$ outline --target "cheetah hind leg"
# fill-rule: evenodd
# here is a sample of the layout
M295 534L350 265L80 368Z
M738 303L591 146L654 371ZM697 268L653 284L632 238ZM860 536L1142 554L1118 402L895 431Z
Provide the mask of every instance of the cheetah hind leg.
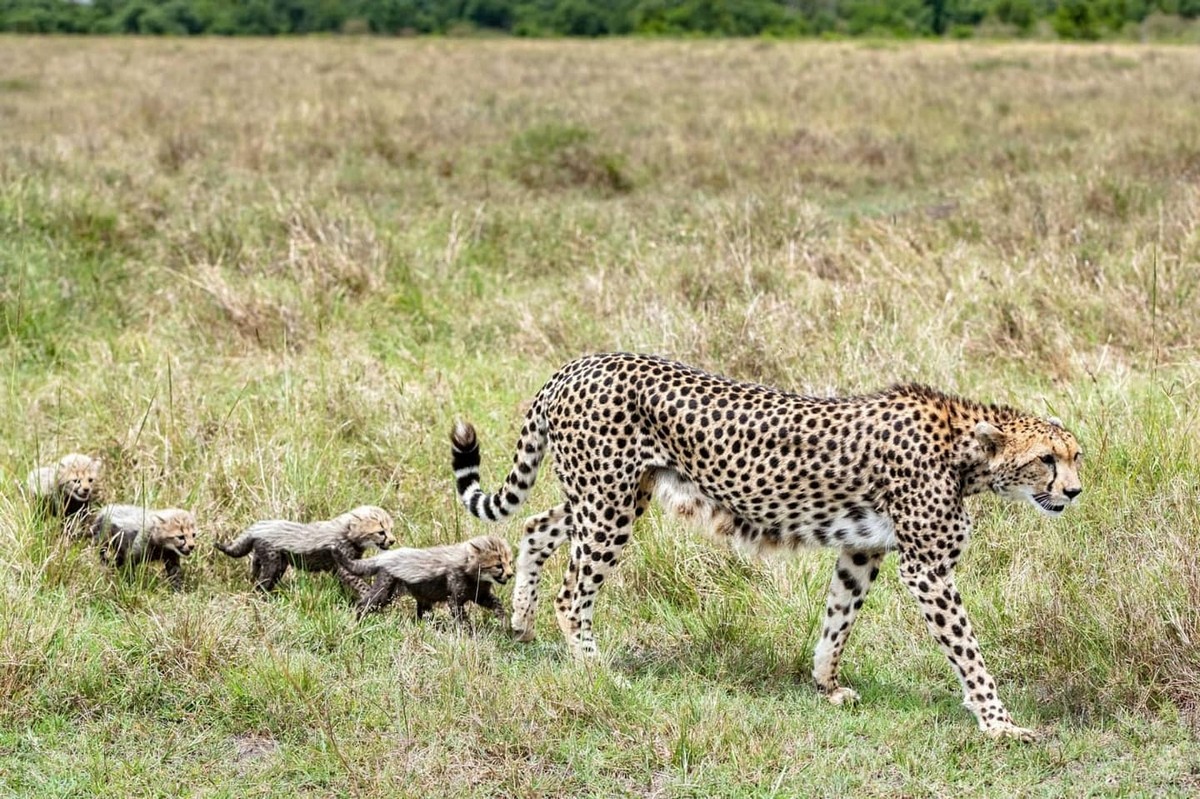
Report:
M597 648L592 628L596 599L605 579L618 564L621 552L628 540L632 524L632 514L627 515L617 508L614 521L605 526L603 522L594 523L585 529L576 529L572 542L570 566L556 605L558 620L572 654L578 659L594 659L597 655ZM603 514L596 513L587 518L601 518ZM633 511L633 502L627 509Z
M603 579L616 567L621 552L628 541L635 523L644 513L652 499L657 470L647 470L638 477L637 489L625 507L612 508L612 521L597 522L592 529L584 530L572 524L570 562L555 604L557 621L573 655L578 658L592 659L598 654L591 626L595 600ZM608 511L586 514L586 505L582 511L572 508L572 514L598 519L609 516ZM584 556L585 546L591 553L586 564ZM594 534L604 532L602 537Z
M537 594L541 571L546 561L564 541L570 537L571 519L567 504L563 503L527 520L525 524L517 560L516 579L513 591L513 611L511 619L512 634L518 641L529 642L535 638L535 619L537 603Z
M555 602L556 620L560 630L570 644L578 628L568 618L577 586L579 573L578 568L578 558L573 554L564 573L563 582ZM578 543L572 546L579 547Z

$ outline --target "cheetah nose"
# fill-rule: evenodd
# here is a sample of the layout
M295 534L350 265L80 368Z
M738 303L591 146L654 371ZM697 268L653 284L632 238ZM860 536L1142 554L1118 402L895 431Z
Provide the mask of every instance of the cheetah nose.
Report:
M1072 488L1070 489L1064 489L1064 493L1069 499L1073 500L1082 492L1082 488Z

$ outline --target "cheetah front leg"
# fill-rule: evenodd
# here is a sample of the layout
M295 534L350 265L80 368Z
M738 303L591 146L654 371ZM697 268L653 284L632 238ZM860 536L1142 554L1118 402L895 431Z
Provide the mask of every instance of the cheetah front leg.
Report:
M451 573L447 575L447 587L449 595L449 608L454 621L461 625L466 621L466 603L471 597L469 596L466 583L460 575Z
M334 557L334 572L339 580L353 595L355 600L360 600L370 589L370 584L365 580L344 567ZM355 560L361 557L361 552L356 550L349 542L342 542L334 546L349 561Z
M163 554L164 571L169 585L172 590L177 592L183 590L183 581L179 558L177 554L168 551Z
M255 588L261 592L268 593L273 589L285 572L288 566L288 562L279 551L266 544L256 543L253 554L257 575L255 582Z
M900 565L900 578L919 602L928 628L955 670L964 691L964 704L976 716L980 730L990 737L1032 741L1035 737L1034 731L1016 726L999 697L995 681L986 668L983 656L963 606L961 595L956 589L952 571L948 568L930 566L902 553Z
M511 627L514 637L521 642L533 641L535 634L535 619L540 573L546 561L569 536L571 525L571 518L567 504L563 503L526 521L518 555L513 596L513 609Z
M473 600L481 607L491 611L497 622L503 626L508 626L508 621L507 614L500 598L495 595L492 590L491 584L485 583L479 586L478 594Z
M379 611L390 603L398 587L399 581L385 571L380 571L375 578L373 584L369 586L367 590L361 593L356 605L357 615L360 619L368 614Z
M814 654L813 678L819 691L834 705L857 701L859 694L850 688L838 685L838 669L841 655L857 615L870 588L877 576L884 553L852 550L842 550L839 555L829 587L822 633Z

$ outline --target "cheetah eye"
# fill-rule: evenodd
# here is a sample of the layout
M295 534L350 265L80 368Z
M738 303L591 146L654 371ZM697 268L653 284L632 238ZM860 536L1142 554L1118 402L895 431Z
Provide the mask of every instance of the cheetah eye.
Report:
M1048 454L1041 456L1040 460L1045 464L1050 466L1054 465L1056 459L1053 454Z

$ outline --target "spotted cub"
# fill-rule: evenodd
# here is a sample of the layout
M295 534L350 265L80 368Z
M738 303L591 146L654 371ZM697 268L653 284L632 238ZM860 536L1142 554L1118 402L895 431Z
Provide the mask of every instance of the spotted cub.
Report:
M30 472L26 479L25 488L29 495L46 503L56 513L68 517L73 517L87 511L98 494L103 461L83 454L73 453L65 456L54 465L37 468Z
M544 454L551 452L565 502L527 521L517 563L512 627L520 639L532 638L539 572L553 551L569 539L570 561L555 605L559 624L576 655L595 655L592 621L597 595L652 497L707 527L719 537L751 550L828 546L839 550L812 672L818 689L836 705L858 697L838 680L838 663L856 616L887 552L898 552L900 578L916 599L930 631L962 682L966 704L986 734L1029 739L1033 733L1014 724L987 669L955 583L954 568L968 542L972 524L963 499L989 491L1057 517L1080 495L1081 448L1062 423L1002 406L980 404L919 385L904 385L863 396L809 397L716 376L682 364L647 355L612 353L583 357L559 369L536 395L525 417L512 468L498 494L481 491L475 429L462 422L453 431L453 464L460 501L475 517L492 522L512 516L528 497Z
M249 527L235 540L229 544L215 543L216 548L230 557L241 558L252 552L252 578L257 589L264 592L271 591L290 565L308 571L334 571L342 582L359 598L369 587L358 577L338 565L333 556L333 551L339 551L348 559L361 558L365 549L371 546L386 550L397 542L393 534L393 519L385 510L374 506L359 506L331 520L305 524L282 520L259 521Z
M417 619L421 618L437 603L447 601L456 620L463 621L466 603L473 602L481 607L492 610L498 620L507 627L506 613L501 601L492 594L493 585L506 583L513 573L509 543L496 536L480 536L461 543L422 549L403 548L387 552L368 559L351 561L340 550L334 550L334 556L342 567L360 576L376 575L369 591L363 594L358 604L359 615L381 610L397 595L410 594L417 602Z
M94 541L98 544L101 561L118 569L152 560L162 561L168 581L174 590L182 589L180 558L188 556L195 548L196 524L193 514L187 510L171 509L154 510L132 505L111 504L102 507L96 515L92 527Z

